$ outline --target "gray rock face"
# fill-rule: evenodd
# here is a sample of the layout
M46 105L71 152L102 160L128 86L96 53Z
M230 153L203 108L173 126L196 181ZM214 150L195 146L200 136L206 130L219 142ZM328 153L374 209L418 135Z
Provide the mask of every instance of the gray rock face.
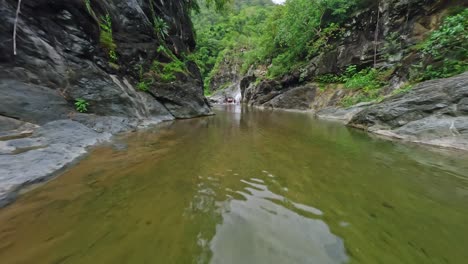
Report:
M283 92L282 90L283 88L279 82L274 80L267 80L261 82L258 84L251 83L243 92L243 102L251 105L255 105L259 106L269 101Z
M49 121L60 119L65 119L69 113L73 111L69 103L55 91L44 87L32 84L28 84L10 79L0 79L0 96L1 100L0 109L0 115L11 117L28 122L40 124L43 124Z
M468 72L451 78L429 81L421 83L415 86L410 92L390 97L378 104L373 105L358 113L350 120L349 125L355 127L361 128L376 133L412 141L463 149L468 149L468 114L466 110L466 104L468 96Z
M36 128L36 125L35 125L15 119L7 117L1 116L0 117L0 140L6 135L12 131L19 130L17 131L32 129Z
M88 10L84 1L23 1L17 35L17 56L13 56L12 30L17 4L16 0L0 0L0 17L5 18L0 26L0 99L9 105L0 106L0 115L18 118L30 122L41 124L49 121L61 119L74 112L74 101L79 98L89 101L89 113L106 116L118 116L143 119L158 115L167 115L170 110L151 96L133 88L134 84L140 79L140 69L147 71L154 60L167 60L164 55L157 51L157 46L166 45L176 57L191 52L195 45L192 27L185 1L181 0L163 2L151 0L156 15L164 19L169 27L169 36L163 44L155 35L152 24L151 10L149 1L91 1L93 10ZM203 115L209 112L204 102L202 82L200 76L192 73L199 71L190 65L190 74L178 77L178 82L173 83L171 87L154 83L161 93L170 93L177 89L177 95L172 95L172 101L179 105L174 115L187 117ZM100 25L102 17L108 13L112 20L113 38L116 47L117 61L110 63L109 52L105 45L100 42ZM191 109L183 110L186 105Z
M306 110L310 109L310 104L314 101L316 93L317 87L313 85L306 85L304 86L296 87L288 90L281 94L277 96L263 105L263 106L267 107L276 108L291 109L302 110Z
M209 115L213 114L203 94L203 90L198 89L200 86L195 85L192 83L171 83L169 84L161 84L158 86L150 89L150 93L162 103L175 118L188 118L198 116Z
M13 28L18 0L0 0L0 88L0 206L13 197L16 190L29 183L41 181L85 154L87 147L109 140L112 134L123 132L174 118L186 118L212 114L204 96L201 76L195 63L186 63L187 72L176 75L176 80L171 83L164 83L155 79L150 92L143 92L135 89L135 85L141 78L141 72L147 72L155 60L165 64L194 51L195 43L187 0L155 1L114 0L90 1L91 9L87 8L86 1L55 1L45 0L23 1L18 22L17 43L17 56L13 55ZM100 23L107 14L111 18L113 39L117 59L110 58L109 47L101 41ZM155 34L153 26L153 14L167 22L169 33L165 40L160 40ZM85 99L89 104L87 114L77 113L74 103L76 99ZM157 51L160 45L166 46L169 52Z

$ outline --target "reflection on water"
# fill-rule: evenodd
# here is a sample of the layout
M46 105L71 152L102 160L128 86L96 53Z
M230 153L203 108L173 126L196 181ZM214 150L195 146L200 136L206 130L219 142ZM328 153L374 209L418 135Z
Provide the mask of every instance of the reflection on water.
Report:
M321 220L306 217L295 211L300 210L314 214L322 215L321 211L312 207L288 201L285 197L271 192L266 185L245 181L241 181L250 186L241 191L235 192L243 197L243 199L231 199L223 203L223 221L216 229L216 233L210 244L213 255L211 263L223 263L227 264L234 263L344 263L347 259L343 241L331 233L327 225ZM289 202L296 210L290 210L280 204Z
M468 156L462 153L442 151L382 140L335 123L316 121L309 114L256 110L232 105L217 111L217 116L166 123L157 128L124 136L112 145L95 149L89 157L60 177L23 195L14 205L0 210L0 263L224 263L465 263L468 258L468 172Z

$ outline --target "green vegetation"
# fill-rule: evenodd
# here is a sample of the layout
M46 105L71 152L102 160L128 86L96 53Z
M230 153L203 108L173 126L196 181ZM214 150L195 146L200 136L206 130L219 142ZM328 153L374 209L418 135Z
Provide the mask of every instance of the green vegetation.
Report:
M258 49L253 51L261 61L267 60L271 60L272 63L269 69L269 77L275 77L280 76L298 68L302 65L309 59L330 48L329 40L340 34L341 30L340 25L347 18L351 10L356 6L355 0L289 0L285 5L277 8L265 25L265 33L260 39L260 44Z
M99 25L101 30L100 33L100 42L103 47L108 51L109 58L111 63L116 63L118 59L116 52L116 44L114 43L112 27L112 22L111 18L109 14L104 15L106 16L101 16L101 21Z
M233 2L235 0L187 0L188 9L196 11L194 12L200 12L200 7L205 8L210 8L214 7L217 11L222 11L226 6L227 5Z
M447 17L441 27L432 33L430 37L420 45L415 48L423 54L423 62L413 66L410 73L413 83L433 79L450 77L468 70L468 8L458 14ZM341 102L342 106L347 107L354 105L361 102L376 101L383 99L380 93L380 89L388 80L388 76L394 71L384 72L374 69L366 69L356 72L355 66L349 66L342 76L328 74L316 77L316 81L324 83L344 83L345 88L352 89L360 89L360 93L346 97ZM390 56L394 54L401 48L400 43L396 34L389 34L385 48L385 53ZM392 95L403 94L413 90L413 84L407 84L392 92Z
M168 36L169 28L168 24L161 18L157 17L154 17L154 23L153 21L154 30L157 36L160 40L166 40L164 39Z
M407 85L404 85L398 89L392 92L392 95L403 94L408 92L412 90L413 89L413 85L409 84L405 84Z
M169 60L169 62L162 62L155 59L147 72L141 64L139 67L139 81L137 85L138 89L145 92L149 91L150 87L155 81L166 82L171 82L177 80L177 73L183 74L187 74L188 72L186 65L186 62L179 59L170 49L162 45L158 47L157 51L165 57L165 61Z
M381 73L377 69L371 68L367 68L353 74L349 77L345 78L345 88L350 89L361 89L367 92L374 90L380 89L384 84L381 80ZM352 67L354 66L349 66Z
M193 58L200 67L205 83L205 90L209 87L211 80L227 62L240 65L240 74L246 73L249 69L261 67L267 69L266 75L260 78L277 78L294 71L301 71L305 65L309 64L311 59L327 51L335 49L335 43L345 35L344 24L352 18L354 12L377 2L366 0L289 0L283 5L273 5L270 0L234 0L234 5L226 6L227 1L223 1L225 9L220 13L212 12L202 4L192 16L197 34L197 49ZM405 41L399 32L391 32L386 36L384 44L380 49L380 56L389 61L399 62L402 56L412 53L423 57L410 69L410 84L430 79L450 77L468 70L468 8L457 8L452 10L439 29L435 30L424 42L407 49L404 45ZM396 64L390 69L349 67L341 74L327 74L315 77L315 81L323 88L328 83L341 83L345 88L361 91L346 101L366 101L380 99L380 88L386 84L395 70L403 65ZM405 92L399 88L398 92Z
M303 66L311 58L323 52L333 48L331 40L338 38L344 33L341 25L349 16L361 0L288 0L285 5L275 5L269 0L236 0L231 8L226 10L222 13L214 13L203 7L195 14L193 19L197 35L196 61L200 68L205 81L205 85L209 85L210 79L217 72L219 63L233 57L241 61L241 72L244 73L253 66L264 65L269 65L267 77L272 78L278 77Z
M93 14L93 10L92 9L90 0L83 0L85 1L85 5L89 14Z
M236 58L240 61L249 61L244 64L243 71L245 72L250 65L250 61L258 61L256 58L247 59L247 57L252 55L248 51L254 49L263 31L263 25L270 15L275 7L270 0L236 0L233 5L227 7L221 12L214 12L208 9L204 3L198 11L193 13L193 20L197 38L197 49L193 58L200 68L206 86L208 86L212 76L217 70L222 61L229 58Z
M145 92L149 91L149 89L150 83L149 83L146 81L140 81L139 83L138 81L137 88L141 91Z
M161 81L166 82L170 82L176 80L176 73L186 73L185 63L177 59L171 62L167 63L162 63L158 61L153 61L152 68L151 66L151 71L156 74L156 75Z
M335 83L343 83L345 88L350 89L357 90L361 89L367 92L373 90L377 90L381 88L385 83L385 78L387 78L388 72L382 71L372 68L366 68L362 70L358 71L356 65L350 65L345 71L342 75L327 74L315 77L315 81L322 84Z
M88 108L89 104L85 99L76 99L74 104L77 111L81 113L84 113L88 112Z
M152 65L151 70L161 81L166 82L170 82L176 80L176 73L183 73L183 74L187 73L186 64L182 61L165 46L161 46L157 49L159 53L163 53L166 57L170 58L171 61L167 63L163 63L155 60Z
M438 30L434 31L427 40L416 48L423 53L423 61L417 65L413 65L411 73L411 77L413 81L422 81L431 79L444 78L450 77L464 72L468 70L468 8L466 8L458 14L453 15L446 18Z
M169 33L169 26L165 20L160 17L157 16L152 1L149 1L151 14L152 16L153 24L153 28L156 35L158 39L162 42L165 40Z
M366 68L359 71L358 70L356 65L350 65L344 72L342 75L327 74L315 77L315 81L318 82L320 87L325 90L326 84L339 83L343 84L344 88L359 91L353 95L345 97L341 102L341 106L347 107L363 102L377 101L384 98L380 95L380 88L382 88L388 80L389 76L393 73L393 69L391 69L384 71L372 68Z

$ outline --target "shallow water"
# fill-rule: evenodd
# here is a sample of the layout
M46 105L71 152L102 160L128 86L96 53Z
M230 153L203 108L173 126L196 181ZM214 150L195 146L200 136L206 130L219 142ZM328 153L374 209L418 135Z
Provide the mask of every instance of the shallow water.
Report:
M98 148L76 166L57 178L24 194L16 203L0 211L0 263L165 263L270 263L468 263L468 158L466 154L382 140L338 124L314 120L309 114L259 110L229 106L216 111L217 116L166 123L154 129L123 136L112 145Z

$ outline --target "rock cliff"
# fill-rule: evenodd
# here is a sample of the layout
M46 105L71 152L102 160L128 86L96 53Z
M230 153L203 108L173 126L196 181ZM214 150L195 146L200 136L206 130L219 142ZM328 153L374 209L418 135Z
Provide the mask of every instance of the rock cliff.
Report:
M12 197L12 193L24 184L41 180L67 165L83 154L86 147L109 139L113 133L125 131L144 125L177 118L186 118L212 114L203 94L203 86L198 67L186 58L195 48L194 33L189 15L190 1L182 0L76 0L64 1L44 0L22 1L17 27L15 56L13 46L13 34L18 0L0 0L0 205ZM87 113L78 113L75 103L79 100L86 103ZM173 70L166 65L178 65Z
M101 116L121 116L140 119L150 118L154 116L170 115L183 118L209 114L210 110L204 100L200 75L196 67L187 62L187 72L178 75L176 80L169 83L152 83L153 89L147 93L139 91L134 87L139 81L141 71L147 71L155 60L161 61L168 60L163 52L158 52L158 47L164 45L180 60L194 49L195 43L191 23L185 1L138 1L134 0L94 1L77 0L71 1L23 1L18 23L17 42L17 55L13 55L13 29L17 0L1 0L0 15L4 22L0 24L0 97L3 103L0 107L0 115L40 124L50 121L67 118L74 113L74 103L77 98L85 99L89 104L89 113ZM163 39L157 37L153 23L155 17L162 20L167 27L167 38ZM110 19L109 23L112 31L111 40L103 40L102 29L106 15ZM113 46L114 55L110 55L108 46Z

